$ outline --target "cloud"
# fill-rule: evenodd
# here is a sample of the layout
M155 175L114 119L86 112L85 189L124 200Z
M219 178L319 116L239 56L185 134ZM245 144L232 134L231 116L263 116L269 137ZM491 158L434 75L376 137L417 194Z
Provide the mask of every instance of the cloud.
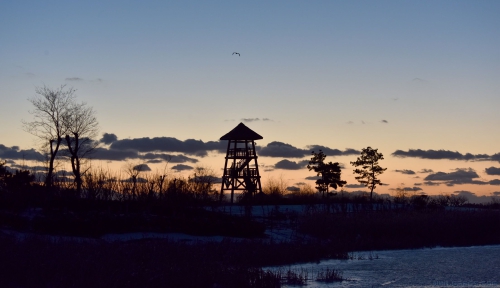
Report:
M287 191L294 192L299 192L300 190L300 188L295 186L290 186L286 188Z
M93 150L92 158L98 160L105 160L120 161L130 159L135 159L139 158L139 154L137 151L131 150L127 150L107 149L102 147L98 147Z
M417 172L420 173L431 173L435 172L431 169L424 169L426 168L423 169Z
M272 121L271 119L267 118L261 118L263 119L257 118L242 118L241 121L247 123L257 121Z
M205 143L201 140L189 139L182 141L172 137L157 137L153 138L145 137L143 138L127 139L117 140L111 144L110 149L117 150L134 150L138 152L180 152L185 154L203 157L208 155L207 151L211 151L226 152L227 146L226 141L210 141Z
M488 184L493 185L500 185L500 179L496 179L489 181Z
M456 170L456 171L448 173L444 172L438 172L433 174L429 174L428 176L424 178L424 180L433 181L462 181L466 180L467 181L471 180L475 178L479 178L479 175L472 168L464 169L466 168L459 169L461 168L457 169Z
M319 145L308 145L306 149L302 149L298 148L286 143L275 141L269 143L264 147L259 147L258 150L260 156L274 157L293 158L300 158L305 157L311 155L311 151L319 152L320 149L324 152L326 156L332 156L355 155L360 154L360 151L354 149L348 148L343 151Z
M363 184L346 184L345 187L348 188L358 189L361 188L365 188L365 185Z
M416 174L413 170L403 169L401 170L395 170L395 172L399 172L403 174L410 175Z
M83 79L78 77L68 77L70 78L66 78L65 81L83 81Z
M490 167L485 169L486 174L491 175L500 175L500 168L494 167Z
M119 139L117 137L115 134L109 133L104 133L102 137L99 141L100 142L106 144L111 144Z
M140 165L135 165L132 169L132 170L141 172L150 171L151 171L151 168L146 164L138 164Z
M294 170L304 169L308 162L308 160L296 162L294 161L290 161L285 159L276 163L274 167L277 169Z
M163 153L140 153L136 151L132 150L121 150L109 148L98 147L93 150L92 159L99 160L122 161L130 159L140 159L145 160L149 163L154 163L153 160L159 160L155 163L161 162L182 163L188 162L192 163L196 163L199 161L197 159L188 157L184 155L180 154L175 155L171 154Z
M388 121L386 120L381 120L381 123L388 123Z
M13 146L9 148L2 144L0 144L0 159L22 160L42 160L45 158L44 155L38 152L34 149L22 150L17 146Z
M139 158L147 160L158 159L172 163L186 163L184 162L197 163L198 159L188 157L184 155L180 154L175 155L163 153L147 153L143 155L138 156L140 157Z
M438 186L442 184L443 183L428 181L427 181L423 183L424 185L429 186Z
M431 185L436 184L432 181L439 181L451 187L452 186L462 184L487 185L500 185L500 179L495 179L488 181L474 180L480 176L473 169L469 168L468 169L464 168L457 168L456 171L448 173L442 172L438 172L433 174L429 174L424 180L429 181L424 183L427 185ZM427 184L428 182L432 182L433 184Z
M413 78L412 80L413 82L417 82L421 83L424 82L428 82L426 80L419 78Z
M172 170L175 170L179 172L182 171L186 170L190 170L195 169L191 166L182 164L178 164L174 166L173 165Z
M391 154L392 156L405 158L406 157L412 157L426 159L437 159L460 160L491 160L493 157L485 154L478 154L474 155L470 153L462 154L458 152L455 152L447 150L430 150L412 149L407 150L409 151L397 150Z
M500 153L497 153L495 154L490 157L491 159L492 160L500 162Z
M317 180L322 178L319 176L309 176L304 178L307 180Z
M357 150L351 148L347 148L344 152L338 149L331 149L331 148L319 145L308 145L307 148L312 151L317 151L322 150L325 154L327 156L336 156L355 155L359 155L361 152Z
M295 147L289 144L284 143L282 142L274 141L267 144L268 145L259 149L259 156L276 157L297 158L301 158L310 153L309 150L301 149Z

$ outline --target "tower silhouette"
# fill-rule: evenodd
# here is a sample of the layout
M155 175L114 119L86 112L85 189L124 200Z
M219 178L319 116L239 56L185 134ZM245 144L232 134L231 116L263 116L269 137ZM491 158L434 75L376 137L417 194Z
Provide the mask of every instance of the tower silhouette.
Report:
M221 201L225 190L231 190L231 203L233 203L234 195L235 190L245 192L248 196L252 196L257 193L262 193L262 190L255 148L255 141L264 138L246 126L242 122L232 130L220 138L220 140L228 140L228 143L221 188Z

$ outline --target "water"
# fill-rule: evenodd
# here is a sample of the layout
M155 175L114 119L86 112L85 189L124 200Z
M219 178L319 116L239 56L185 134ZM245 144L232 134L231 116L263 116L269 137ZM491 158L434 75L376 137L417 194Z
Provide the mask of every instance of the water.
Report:
M341 282L323 283L309 280L306 287L416 287L420 288L449 287L500 287L500 245L484 246L406 250L362 252L352 253L352 260L328 260L312 264L304 264L281 267L275 269L298 271L307 271L311 278L315 277L317 271L328 268L343 271L343 278L349 279Z

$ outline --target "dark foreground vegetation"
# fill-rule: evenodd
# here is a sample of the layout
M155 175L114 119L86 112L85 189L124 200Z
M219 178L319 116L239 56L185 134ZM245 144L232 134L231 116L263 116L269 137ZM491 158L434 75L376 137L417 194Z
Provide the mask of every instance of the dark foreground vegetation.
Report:
M239 204L249 211L252 206L271 206L270 212L263 216L250 213L241 216L222 212L224 206L209 180L205 181L197 175L189 179L164 179L160 182L149 181L123 182L98 180L98 173L84 177L81 195L69 184L53 185L50 189L38 183L28 171L8 173L4 170L0 180L0 270L2 286L7 287L280 287L284 284L304 284L305 278L323 281L337 281L342 279L341 272L334 270L322 271L306 276L299 271L267 271L261 267L307 262L314 262L324 259L349 259L350 252L364 250L500 244L500 212L498 203L494 201L486 205L472 205L452 196L397 195L391 198L370 197L341 193L328 198L306 190L286 195L279 185L266 187L265 194L257 197L242 197ZM100 238L103 234L127 232L179 232L195 235L217 235L226 237L220 242L181 242L165 239L156 239L107 242ZM297 236L284 242L266 238L265 231L278 228ZM301 204L304 212L278 210L278 205ZM70 240L61 236L77 236Z

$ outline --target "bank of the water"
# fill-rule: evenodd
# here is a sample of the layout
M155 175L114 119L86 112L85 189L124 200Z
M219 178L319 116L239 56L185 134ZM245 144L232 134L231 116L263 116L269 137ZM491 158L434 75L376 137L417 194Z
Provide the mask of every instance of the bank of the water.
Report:
M307 287L404 287L423 288L452 287L500 287L500 245L492 245L488 246L456 247L446 248L442 247L406 250L398 250L366 251L350 253L350 260L325 260L318 263L314 263L275 267L270 267L266 269L277 270L309 271L309 275L314 276L315 272L327 269L334 269L340 271L346 280L339 282L326 283L313 280L307 281Z

